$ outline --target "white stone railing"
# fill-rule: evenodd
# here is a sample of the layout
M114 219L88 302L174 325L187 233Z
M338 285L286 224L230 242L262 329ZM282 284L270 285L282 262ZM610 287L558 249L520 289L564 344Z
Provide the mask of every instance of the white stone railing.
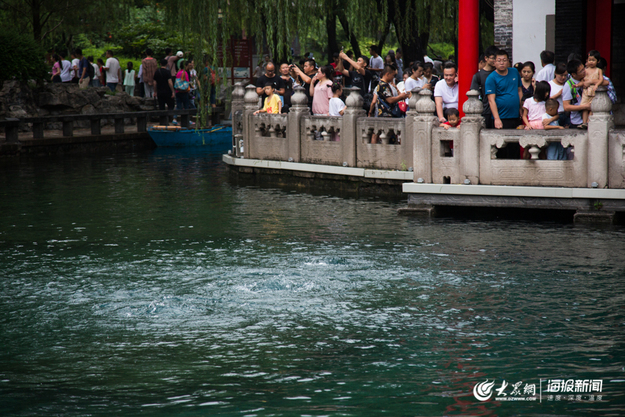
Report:
M237 157L395 170L413 170L415 183L450 183L574 187L625 188L625 132L614 131L610 112L611 104L604 88L599 88L592 104L593 114L590 119L588 131L576 130L485 130L481 114L483 106L476 91L469 91L463 109L465 114L459 129L443 130L434 114L434 104L429 90L422 90L411 99L410 110L405 119L367 118L362 107L362 99L356 89L352 89L346 101L347 106L343 117L310 116L306 97L298 87L292 98L292 107L287 115L252 115L259 105L254 86L248 86L245 95L242 86L237 85L233 94L233 151ZM544 151L552 142L558 142L565 148L570 148L572 160L544 160ZM519 146L527 149L527 159L502 159L497 156L501 149Z

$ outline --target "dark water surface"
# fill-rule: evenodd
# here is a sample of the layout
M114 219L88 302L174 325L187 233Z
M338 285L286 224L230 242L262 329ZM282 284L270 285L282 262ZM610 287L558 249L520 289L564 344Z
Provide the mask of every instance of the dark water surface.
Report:
M405 416L428 415L568 416L625 415L625 230L595 229L563 224L498 221L429 220L398 217L396 211L403 203L349 199L231 185L218 155L159 151L112 156L22 160L0 166L0 415L36 415ZM496 389L508 383L504 393L511 398L513 383L534 384L538 395L541 378L543 392L551 379L602 380L601 397L547 397L534 401L477 400L472 393L476 383L496 380Z

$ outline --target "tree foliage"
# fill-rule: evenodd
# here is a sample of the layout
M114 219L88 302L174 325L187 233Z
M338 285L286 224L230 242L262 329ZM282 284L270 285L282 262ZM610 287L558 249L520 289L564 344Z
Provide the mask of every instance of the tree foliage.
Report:
M47 75L47 68L44 62L44 50L33 40L27 37L17 36L10 31L5 29L0 31L0 55L8 58L4 60L3 65L0 65L0 82L13 79L19 80L25 82L31 80L43 80Z
M115 22L122 13L126 12L130 0L119 0L112 2L104 0L93 0L89 1L71 0L0 0L0 6L6 25L18 30L24 34L29 33L37 43L42 44L52 35L61 32L65 34L65 38L70 38L74 35L85 32L106 31L111 26L111 22Z

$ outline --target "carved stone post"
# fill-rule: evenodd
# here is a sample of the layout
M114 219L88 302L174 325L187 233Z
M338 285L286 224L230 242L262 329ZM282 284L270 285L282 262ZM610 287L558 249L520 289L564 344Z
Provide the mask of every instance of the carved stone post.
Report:
M256 87L251 84L245 88L244 101L243 121L242 125L243 131L243 151L239 148L240 157L253 158L253 154L251 140L252 142L254 134L253 113L260 108L258 105L259 98L256 92Z
M591 104L593 115L589 117L588 134L588 177L587 182L589 187L593 187L603 188L608 186L608 148L609 132L614 126L614 118L610 113L612 106L611 100L607 94L607 87L598 87L594 98Z
M432 183L432 131L433 127L438 126L438 118L434 116L435 106L434 102L431 98L432 92L428 89L424 89L419 92L419 95L414 107L416 114L414 121L414 148L413 155L414 181L419 182Z
M480 93L476 90L471 90L466 93L468 98L462 107L465 115L460 126L461 137L460 143L454 144L456 159L460 165L459 174L470 180L471 184L479 184L480 168L480 156L479 152L480 146L480 132L484 125L484 120L481 115L483 108L482 102L478 98Z
M243 115L245 111L245 103L244 99L245 93L245 89L241 83L235 83L234 89L232 95L232 100L231 109L233 122L232 129L233 138L232 139L232 154L240 158L241 154L240 149L243 145L238 142L242 140L243 124Z
M414 172L414 146L416 139L415 119L418 114L416 110L416 104L419 98L419 93L422 88L415 88L412 92L411 90L412 95L409 101L409 109L406 113L405 124L402 140L402 144L405 144L408 151L406 156L405 163L408 168L413 168Z
M358 118L367 116L363 106L364 101L360 93L360 89L355 87L344 89L350 92L346 99L346 108L343 116L340 137L341 144L344 160L349 167L357 167L357 153L360 137L358 134L357 123Z
M308 100L304 92L304 88L299 86L294 88L294 92L291 98L291 106L287 118L287 126L286 139L288 142L288 159L292 158L293 162L300 162L301 158L301 143L303 131L301 133L301 119L303 116L310 115L310 110L308 107Z

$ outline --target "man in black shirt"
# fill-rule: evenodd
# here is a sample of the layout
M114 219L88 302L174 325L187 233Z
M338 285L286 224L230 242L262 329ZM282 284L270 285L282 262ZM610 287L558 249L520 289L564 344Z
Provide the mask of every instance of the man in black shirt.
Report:
M267 83L272 83L274 87L274 93L284 97L285 91L285 87L284 82L280 76L276 74L275 65L271 62L267 62L265 70L265 74L259 77L256 86L256 91L259 96L261 96L261 103L264 103L265 98L267 97L264 92L264 88Z
M298 67L293 64L292 68L299 77L301 81L300 84L304 89L304 93L308 99L308 107L312 109L312 97L310 94L310 84L314 76L317 72L317 69L315 59L309 58L304 61L303 67L303 71Z
M351 86L360 88L360 93L363 97L369 92L369 86L373 76L373 73L367 69L367 65L368 59L364 56L360 56L355 63L351 58L341 51L340 56L340 60L336 70L340 72L351 80ZM344 62L348 63L351 67L351 71L344 68Z
M290 67L288 63L282 63L280 66L280 75L283 81L285 88L285 93L283 96L284 102L282 108L282 113L287 113L291 105L291 98L293 94L294 81L290 74Z
M168 110L174 110L175 104L175 92L173 84L173 77L171 76L171 72L167 67L168 63L167 59L161 59L161 67L155 71L154 80L156 83L155 96L158 100L159 106L159 110L165 110L165 103L167 106Z
M494 123L490 107L487 96L484 92L486 80L491 73L495 70L495 60L497 48L493 46L489 46L486 50L484 54L485 63L484 67L477 72L474 76L471 83L470 89L479 91L481 100L482 100L484 108L482 114L485 120L486 128L494 128Z

